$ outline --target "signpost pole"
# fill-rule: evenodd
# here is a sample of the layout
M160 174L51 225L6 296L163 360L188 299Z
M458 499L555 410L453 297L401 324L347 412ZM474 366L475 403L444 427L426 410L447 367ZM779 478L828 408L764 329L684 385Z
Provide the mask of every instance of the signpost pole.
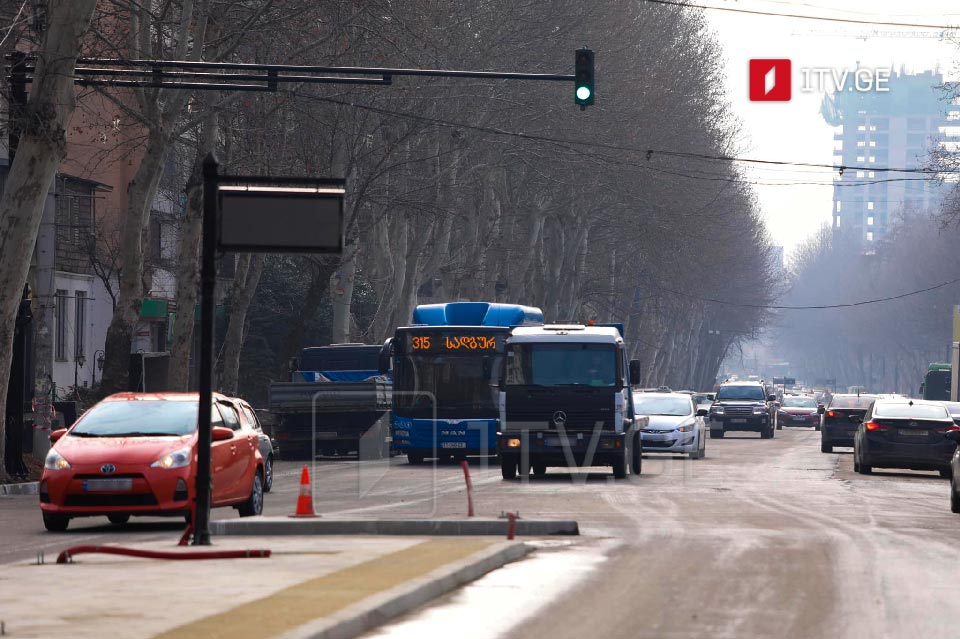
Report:
M211 420L213 397L213 376L214 330L217 234L218 180L218 163L214 154L210 153L203 161L204 194L202 232L201 295L200 309L201 317L198 429L198 443L193 545L210 545L209 521L212 483L211 472Z

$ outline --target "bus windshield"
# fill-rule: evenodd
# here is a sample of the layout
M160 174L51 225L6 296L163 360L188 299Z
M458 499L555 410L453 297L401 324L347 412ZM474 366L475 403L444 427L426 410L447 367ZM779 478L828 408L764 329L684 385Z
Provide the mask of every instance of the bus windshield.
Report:
M394 373L393 410L398 415L422 419L442 418L447 419L489 419L498 417L498 406L496 400L496 389L491 387L493 381L492 372L497 370L502 356L498 354L478 356L471 355L429 354L404 356L396 358Z
M508 346L505 385L511 386L570 386L615 387L619 380L617 350L613 345L593 343L522 343Z

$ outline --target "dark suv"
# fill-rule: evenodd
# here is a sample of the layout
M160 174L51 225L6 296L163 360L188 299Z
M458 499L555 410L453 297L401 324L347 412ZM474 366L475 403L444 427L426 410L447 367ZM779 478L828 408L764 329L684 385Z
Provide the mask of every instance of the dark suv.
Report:
M722 438L727 431L738 431L759 432L764 439L774 438L775 395L767 395L767 390L761 382L729 382L721 385L710 411L709 424L711 438Z

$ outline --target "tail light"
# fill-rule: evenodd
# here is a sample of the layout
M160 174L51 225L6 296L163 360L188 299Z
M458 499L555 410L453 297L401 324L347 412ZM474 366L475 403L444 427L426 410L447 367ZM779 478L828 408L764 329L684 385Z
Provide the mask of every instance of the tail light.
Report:
M836 415L835 411L831 411L833 410L827 412L827 416L830 417L836 417Z
M873 422L866 422L864 425L867 431L884 431L891 430L890 426Z
M940 429L936 429L938 433L945 433L953 431L960 431L960 426L959 426L955 424L952 426Z

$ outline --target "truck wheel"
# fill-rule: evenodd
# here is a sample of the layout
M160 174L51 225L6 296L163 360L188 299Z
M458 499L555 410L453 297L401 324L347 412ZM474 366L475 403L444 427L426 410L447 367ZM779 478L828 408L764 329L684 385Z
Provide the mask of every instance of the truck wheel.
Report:
M721 429L710 429L710 438L720 439L724 439L724 431Z
M640 475L642 470L642 444L639 436L638 435L634 442L633 449L631 453L631 470L634 475Z
M422 465L424 462L424 455L420 453L407 453L408 461L411 465Z
M532 470L534 475L540 477L545 476L547 468L546 464L540 463L536 463L532 465Z
M512 480L517 478L518 463L515 459L509 458L505 457L501 457L500 462L502 477L505 480Z
M626 451L623 456L616 457L612 462L613 475L615 479L624 479L627 475L627 467Z

